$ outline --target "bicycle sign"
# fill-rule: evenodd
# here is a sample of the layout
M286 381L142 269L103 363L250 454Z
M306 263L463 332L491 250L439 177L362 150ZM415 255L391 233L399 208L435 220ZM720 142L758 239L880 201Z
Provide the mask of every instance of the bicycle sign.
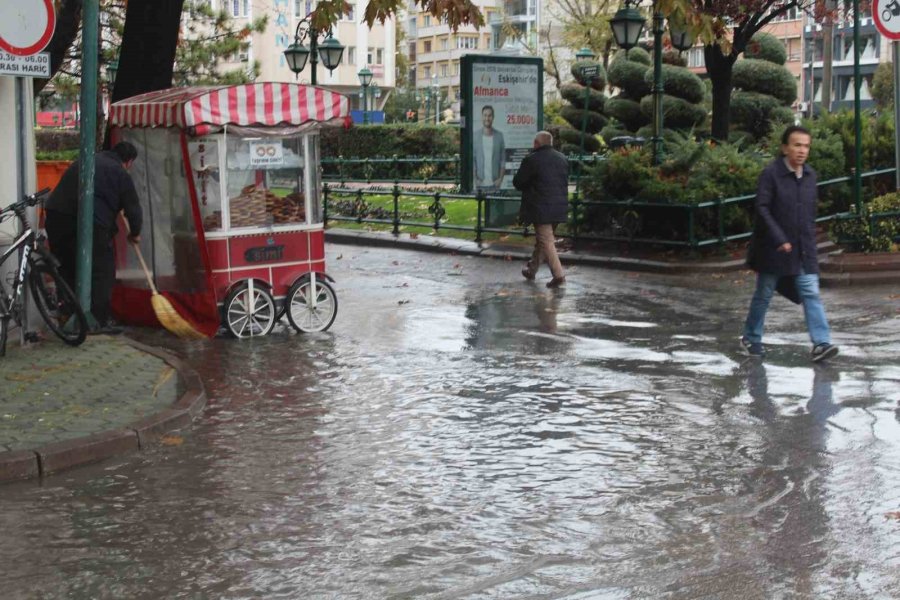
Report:
M874 0L872 9L874 22L879 32L887 38L895 41L900 40L900 0Z

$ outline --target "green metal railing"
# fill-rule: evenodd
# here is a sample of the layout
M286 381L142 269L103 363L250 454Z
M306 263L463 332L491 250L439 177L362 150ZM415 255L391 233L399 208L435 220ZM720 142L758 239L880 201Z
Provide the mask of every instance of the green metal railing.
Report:
M690 205L661 202L583 200L577 188L570 198L570 219L557 232L557 237L572 239L576 244L587 241L658 245L695 249L722 246L728 242L749 238L753 233L749 227L737 231L726 223L727 212L732 206L746 212L748 226L755 194L713 200ZM485 232L525 236L531 232L527 227L492 227L487 225L485 217L490 207L506 203L520 204L519 197L474 195L433 191L404 191L396 181L392 187L366 189L324 185L325 222L346 222L389 225L394 235L398 235L401 227L421 227L439 230L472 231L476 242L481 242ZM472 226L446 222L447 207L458 202L476 203L475 222ZM428 218L415 218L401 212L401 199L428 201ZM645 214L654 213L657 223L662 221L672 226L667 237L644 232ZM606 211L606 225L600 233L586 231L591 210ZM853 213L836 210L817 218L817 222L827 222L836 219L859 218ZM382 208L372 216L369 199L380 199L383 203L386 196L391 197L390 210ZM820 190L844 184L853 184L850 176L819 182ZM861 174L863 180L894 174L893 167ZM874 214L871 228L880 219L896 216L894 212ZM659 219L660 213L669 213L671 218ZM714 231L713 235L702 237L703 231ZM343 208L336 213L333 209L336 203ZM673 231L681 235L671 235Z

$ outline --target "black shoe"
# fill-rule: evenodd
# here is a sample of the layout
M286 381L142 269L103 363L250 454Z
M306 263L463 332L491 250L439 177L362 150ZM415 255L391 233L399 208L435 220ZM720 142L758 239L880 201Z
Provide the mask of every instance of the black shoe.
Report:
M546 284L546 287L551 289L560 287L565 285L566 281L565 275L562 277L555 277L551 279L551 281Z
M762 343L759 342L755 343L751 343L746 337L741 337L740 342L742 348L747 355L758 358L764 357L766 353L765 349Z
M839 353L838 347L829 343L822 343L814 346L811 352L811 358L813 362L819 362L834 357Z
M522 272L522 275L525 279L530 281L535 279L535 274L526 267L522 269L521 274Z

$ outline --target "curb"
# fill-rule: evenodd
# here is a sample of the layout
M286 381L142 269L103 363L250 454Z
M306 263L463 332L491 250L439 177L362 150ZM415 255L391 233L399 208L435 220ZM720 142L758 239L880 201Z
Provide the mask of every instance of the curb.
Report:
M436 252L443 252L503 259L508 257L525 260L531 258L531 249L526 250L517 246L497 244L491 245L480 245L472 241L421 236L415 239L398 238L389 232L369 232L339 229L329 229L325 231L326 240L339 243L380 247L388 247ZM677 275L718 273L748 270L744 258L701 262L671 262L606 255L592 255L569 251L560 251L559 256L562 263L569 265L585 265L617 270ZM834 244L828 241L823 241L818 244L819 255L824 255L834 250Z
M168 432L189 426L204 408L207 400L204 386L198 374L182 360L162 350L145 345L123 336L122 341L138 350L160 359L177 371L187 389L171 407L117 429L104 431L81 437L45 445L32 450L23 450L0 452L0 483L46 476L73 467L92 463L147 447L160 439Z

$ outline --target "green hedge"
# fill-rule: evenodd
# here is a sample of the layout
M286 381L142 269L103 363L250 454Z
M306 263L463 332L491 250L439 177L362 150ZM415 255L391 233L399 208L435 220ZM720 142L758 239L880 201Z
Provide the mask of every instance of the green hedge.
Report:
M608 145L612 139L616 137L629 136L633 136L634 133L624 128L622 124L617 121L608 124L601 130L600 134Z
M751 40L745 49L744 56L747 59L755 59L764 60L779 65L784 65L787 59L787 53L783 42L771 34L765 33L757 33Z
M560 93L563 98L577 108L584 108L585 91L585 87L578 83L566 83L560 89ZM594 89L589 90L588 110L602 112L604 108L606 97L603 93Z
M690 103L697 104L703 101L705 93L705 86L700 78L694 73L683 67L673 65L663 64L661 68L661 76L665 93L685 100ZM652 88L654 76L653 69L648 69L644 75L645 83Z
M663 120L666 127L677 129L688 129L703 123L707 115L706 110L702 107L664 93L662 99ZM646 96L641 101L640 105L643 113L648 120L652 119L653 111L653 96Z
M569 70L577 82L583 86L587 82L582 78L581 71L583 67L596 67L598 71L597 75L593 77L591 86L596 90L601 91L606 87L607 79L607 75L606 71L601 63L593 60L574 61Z
M732 94L731 107L731 113L732 121L736 128L750 133L753 137L758 138L765 136L772 130L772 119L774 111L782 106L774 96L755 92L737 91Z
M869 218L872 214L894 212L900 211L900 192L893 192L875 198L862 206L862 218L837 220L833 222L830 231L833 238L837 241L853 240L854 249L864 252L895 252L900 251L900 247L894 240L900 236L900 216L876 220L874 228L870 230Z
M80 146L80 132L76 129L35 129L35 147L37 152L56 152L74 150L79 150Z
M608 72L609 83L613 86L618 88L622 91L620 95L633 100L637 100L650 93L651 89L650 85L645 79L645 73L649 70L649 66L638 62L624 59L617 59L610 66Z
M734 87L737 90L767 94L775 97L784 105L791 105L797 98L797 85L794 77L789 70L782 66L764 60L754 59L744 59L736 62L733 68L732 79Z
M620 122L624 127L630 131L634 131L643 125L650 122L650 118L643 113L639 102L619 96L607 99L606 108L606 114Z
M607 118L603 115L597 112L591 111L586 111L570 106L564 106L561 110L561 115L574 129L581 130L584 117L587 114L586 132L593 134L598 134L607 122Z
M355 125L349 129L338 127L326 127L321 130L321 153L322 157L335 158L339 156L358 158L391 157L395 154L400 157L415 156L452 156L459 153L460 143L460 128L451 126L415 125L396 124L398 125ZM479 119L476 129L481 125Z
M581 133L580 129L561 128L559 131L559 137L561 140L564 154L577 154L580 152L581 140ZM584 148L586 153L598 152L601 148L601 143L595 136L587 131L584 138Z
M648 66L652 65L652 57L648 51L638 46L637 46L626 52L622 50L618 50L613 57L612 62L625 59L629 61L639 63Z

